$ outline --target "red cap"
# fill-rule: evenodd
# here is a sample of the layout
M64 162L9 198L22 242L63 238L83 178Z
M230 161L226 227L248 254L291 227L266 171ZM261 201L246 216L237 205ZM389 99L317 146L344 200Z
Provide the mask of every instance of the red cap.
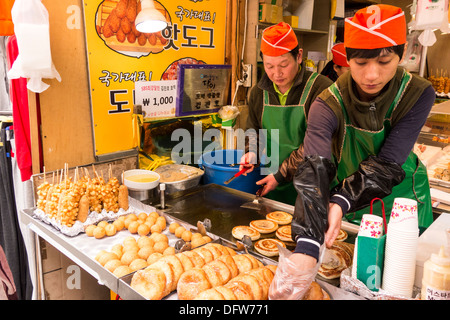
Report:
M334 45L331 50L333 55L333 60L334 64L344 67L349 67L348 63L347 62L346 52L345 50L344 43L339 43L335 45Z
M381 4L379 5L373 5L359 10L355 13L354 17L345 19L344 36L345 48L364 49L371 49L384 48L404 44L406 43L406 22L404 12L399 8L394 6Z
M267 28L263 30L262 36L261 47L261 51L264 55L273 56L279 56L291 51L291 50L295 48L298 44L297 38L291 26L285 22L281 22L276 25Z

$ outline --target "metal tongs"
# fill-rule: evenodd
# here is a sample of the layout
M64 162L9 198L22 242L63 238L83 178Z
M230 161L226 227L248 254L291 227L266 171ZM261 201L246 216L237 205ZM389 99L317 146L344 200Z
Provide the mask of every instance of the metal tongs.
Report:
M241 241L236 241L236 244L238 251L245 251L248 255L248 248L249 250L252 246L252 242L251 238L247 235L244 235Z
M207 235L207 233L211 228L211 222L210 220L206 218L203 222L198 220L197 225L197 229L193 228L190 229L191 232L198 232L203 236ZM177 253L191 250L191 243L187 242L182 239L179 239L175 244L175 249Z

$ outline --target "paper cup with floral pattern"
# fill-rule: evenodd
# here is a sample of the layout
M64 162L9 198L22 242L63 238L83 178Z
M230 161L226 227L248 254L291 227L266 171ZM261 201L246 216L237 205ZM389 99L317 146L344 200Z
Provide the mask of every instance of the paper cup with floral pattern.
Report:
M389 223L398 224L407 229L413 228L414 229L418 227L418 210L417 201L412 199L406 198L395 198L393 204Z
M358 232L358 236L364 236L374 238L380 238L383 234L383 218L379 216L372 214L364 214L361 221L360 227Z

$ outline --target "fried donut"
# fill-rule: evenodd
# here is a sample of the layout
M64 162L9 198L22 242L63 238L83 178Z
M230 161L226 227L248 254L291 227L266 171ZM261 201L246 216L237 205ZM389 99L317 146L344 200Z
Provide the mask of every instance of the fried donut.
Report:
M205 261L201 255L200 255L195 251L186 251L182 253L191 259L192 263L193 263L195 268L200 268L204 266L206 262Z
M221 250L220 251L217 247L210 245L212 244L208 244L203 247L208 250L212 253L213 256L213 260L217 259L219 257L223 254Z
M225 300L225 297L220 292L215 289L217 288L210 288L212 289L208 289L200 293L194 300Z
M229 281L232 277L231 278L231 273L229 269L223 261L219 260L214 260L202 267L202 269L206 272L209 281L213 287L223 285Z
M256 300L261 300L263 297L263 289L261 288L260 281L254 276L249 273L245 274L243 274L238 276L233 279L233 281L239 281L245 283L249 288L249 292L253 295L253 299Z
M237 300L253 300L253 296L248 285L240 281L236 281L232 280L225 285L225 287L229 288L233 293L236 296Z
M164 256L157 262L159 263L163 263L165 262L171 265L173 270L174 277L171 290L172 291L176 290L176 287L179 280L184 271L183 265L182 264L176 255L166 255L168 256Z
M194 265L190 258L182 252L180 253L175 254L180 261L183 266L184 271L187 271L195 267L194 266Z
M140 270L135 273L132 278L131 283L131 287L147 299L150 300L161 300L164 296L164 292L166 284L166 279L165 274L163 271L156 269L150 270Z
M204 259L205 263L208 263L213 260L213 255L211 251L203 247L199 247L201 248L196 248L195 251Z
M222 294L225 300L237 300L237 299L235 295L231 289L225 286L217 286L219 287L215 287L215 288L218 292Z
M243 273L248 271L252 269L252 261L244 254L240 254L238 255L232 256L233 260L234 260L239 271L239 273Z
M145 269L143 269L147 272L151 272L153 269L161 271L165 274L166 281L165 283L165 287L163 291L163 297L166 296L171 293L173 287L174 277L174 272L172 268L171 264L168 263L163 261L160 261L162 258Z
M196 297L202 292L208 289L212 288L211 284L208 280L207 275L203 269L199 268L194 268L183 273L178 282L177 287L178 298L181 300L192 300Z
M238 269L236 264L231 255L223 255L218 258L218 259L224 262L230 271L231 275L232 278L236 277L239 273L239 269Z

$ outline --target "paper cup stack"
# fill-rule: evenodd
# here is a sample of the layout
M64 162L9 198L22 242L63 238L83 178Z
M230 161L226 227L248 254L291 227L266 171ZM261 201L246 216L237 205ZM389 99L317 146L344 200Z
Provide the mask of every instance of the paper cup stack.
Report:
M371 214L364 214L362 217L361 222L355 242L355 246L353 259L352 274L352 278L357 278L357 267L358 237L362 236L373 238L380 238L383 234L383 218L379 216Z
M400 295L411 299L415 277L416 255L419 235L417 207L417 201L405 198L395 198L391 213L390 219L387 230L383 278L382 285L382 289L392 294Z

